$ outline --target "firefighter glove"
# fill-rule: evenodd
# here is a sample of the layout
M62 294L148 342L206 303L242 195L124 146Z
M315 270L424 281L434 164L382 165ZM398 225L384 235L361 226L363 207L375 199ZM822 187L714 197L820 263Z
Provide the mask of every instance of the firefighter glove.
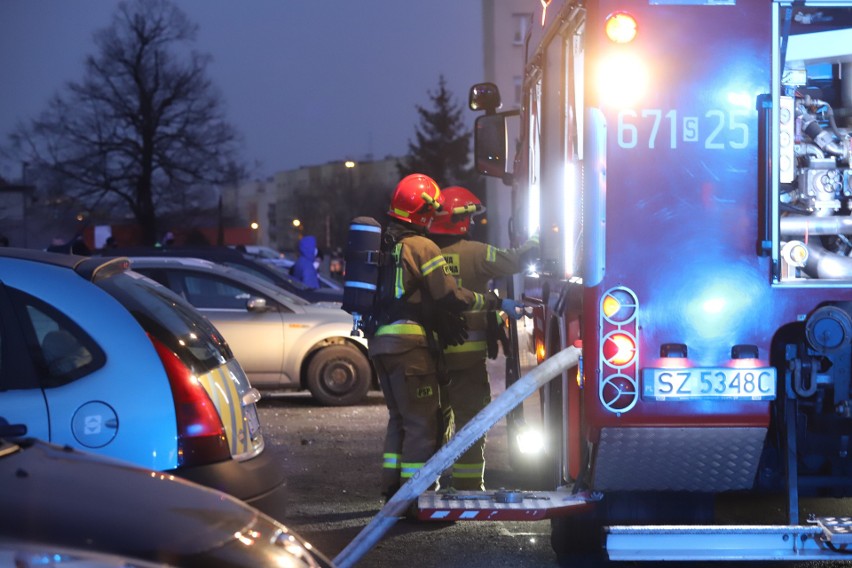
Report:
M523 304L512 299L507 298L502 300L501 305L501 310L505 312L508 316L515 320L519 320L524 314L524 308Z

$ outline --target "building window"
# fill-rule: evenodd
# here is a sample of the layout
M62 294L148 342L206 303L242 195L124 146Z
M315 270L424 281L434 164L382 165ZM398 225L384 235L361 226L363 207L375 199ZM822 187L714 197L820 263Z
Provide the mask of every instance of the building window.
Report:
M514 93L514 105L518 107L520 106L522 93L523 81L521 75L517 75L513 77Z
M532 14L528 13L517 13L513 15L514 25L515 31L513 41L514 45L521 45L523 44L532 21Z

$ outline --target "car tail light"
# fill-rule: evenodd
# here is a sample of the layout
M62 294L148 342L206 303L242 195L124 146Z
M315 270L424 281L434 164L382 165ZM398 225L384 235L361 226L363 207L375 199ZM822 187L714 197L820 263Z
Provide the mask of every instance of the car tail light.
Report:
M223 425L214 404L198 380L176 354L156 338L149 336L165 368L172 391L175 406L178 432L178 462L180 466L191 466L212 463L230 459L231 455Z

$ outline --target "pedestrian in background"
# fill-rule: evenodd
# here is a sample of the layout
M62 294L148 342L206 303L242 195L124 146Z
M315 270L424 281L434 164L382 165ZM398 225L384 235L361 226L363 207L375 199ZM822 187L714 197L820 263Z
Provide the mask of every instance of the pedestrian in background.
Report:
M292 267L290 269L290 274L311 289L315 289L319 288L319 283L316 263L318 252L315 236L310 235L305 235L299 240L298 247L299 255Z
M501 249L469 238L473 217L485 212L485 208L477 197L466 188L455 186L443 190L442 210L436 214L429 228L429 236L439 247L459 286L481 294L488 294L491 279L510 276L522 271L539 253L538 238L533 238L517 249ZM503 323L502 316L496 311L467 311L465 315L469 334L464 344L445 347L444 354L449 381L442 393L442 409L446 439L460 429L491 401L490 384L486 366L486 358L489 352L496 358L499 328ZM452 467L451 488L459 490L484 490L485 450L486 439L484 435L464 453Z

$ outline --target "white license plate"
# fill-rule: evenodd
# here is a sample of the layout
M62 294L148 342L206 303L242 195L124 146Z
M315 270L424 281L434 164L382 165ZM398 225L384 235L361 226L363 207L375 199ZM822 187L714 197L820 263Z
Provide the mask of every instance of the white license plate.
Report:
M244 407L244 411L246 416L249 429L250 439L254 440L255 439L260 428L260 424L255 404L251 404Z
M711 400L715 399L734 400L773 400L776 396L776 371L775 367L763 368L705 368L643 369L643 395L645 399L664 400Z

